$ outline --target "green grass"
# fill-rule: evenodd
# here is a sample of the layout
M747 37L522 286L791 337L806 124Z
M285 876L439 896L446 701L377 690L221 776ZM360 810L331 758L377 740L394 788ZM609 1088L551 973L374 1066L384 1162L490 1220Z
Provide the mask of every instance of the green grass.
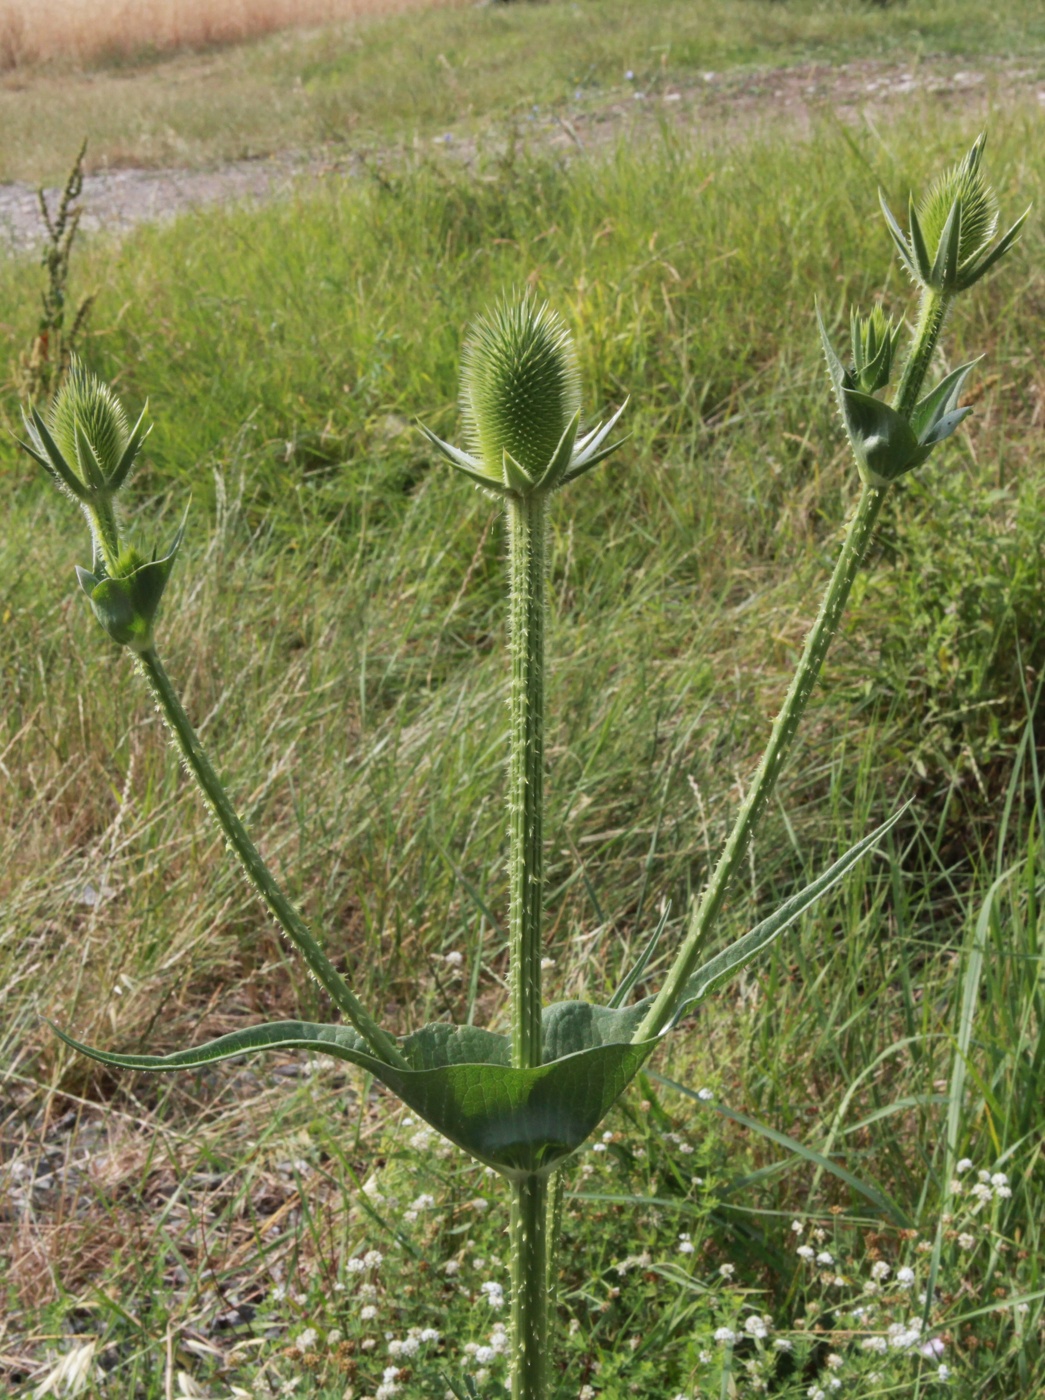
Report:
M553 509L548 841L551 992L600 997L669 898L673 936L723 834L784 689L856 488L816 346L814 295L833 324L884 285L890 309L910 304L875 207L879 182L897 205L976 133L925 108L877 134L822 125L804 142L763 140L718 151L666 135L589 162L490 151L474 175L432 158L253 211L214 212L86 248L77 276L100 290L89 357L135 408L148 395L157 425L135 492L134 532L144 546L167 541L191 493L190 527L159 636L168 667L260 841L336 959L389 1024L403 1028L435 1015L496 1019L504 1005L504 543L495 506L431 462L411 417L453 436L458 352L469 319L505 286L531 284L574 324L591 413L632 393L630 446ZM670 1046L656 1069L800 1145L807 1155L661 1085L637 1091L613 1121L612 1177L575 1175L576 1191L603 1198L569 1221L561 1306L572 1378L666 1400L713 1375L698 1353L743 1313L747 1289L809 1355L808 1331L841 1294L795 1266L792 1215L823 1229L857 1297L876 1253L924 1272L948 1191L947 1116L958 1154L1011 1175L1014 1194L973 1217L974 1253L943 1230L951 1395L1005 1399L1040 1388L1042 1049L1038 746L1029 715L1045 654L1040 339L1043 237L1036 219L1013 257L956 312L945 337L950 362L985 351L975 417L889 505L873 565L862 578L723 938L908 796L915 800L901 837ZM0 541L0 974L8 1002L0 1039L4 1158L57 1173L30 1215L3 1181L0 1350L12 1384L69 1334L96 1336L112 1375L105 1394L161 1400L183 1370L212 1387L282 1385L299 1363L279 1353L304 1325L338 1327L363 1355L362 1298L332 1290L354 1251L376 1246L391 1259L379 1301L397 1334L429 1324L433 1296L413 1263L501 1254L503 1211L461 1213L484 1179L401 1144L386 1101L324 1072L295 1091L260 1063L173 1082L110 1076L60 1050L40 1015L115 1049L166 1048L267 1017L329 1014L232 873L127 663L102 638L73 587L71 564L88 561L82 524L6 441L0 452L7 525ZM1044 200L1043 110L1014 100L995 113L987 162L1007 213ZM827 1320L863 1393L936 1395L927 1362L891 1355L878 1384L845 1319ZM39 270L13 261L0 267L4 349L13 360L34 327ZM490 1330L476 1272L448 1303L446 1367ZM346 1371L320 1347L298 1394L344 1395ZM255 1329L207 1330L231 1298L254 1299ZM371 1216L353 1185L374 1172L400 1205ZM839 1164L892 1203L879 1212L830 1167ZM438 1208L409 1230L401 1211L423 1190ZM633 1244L651 1256L623 1285L615 1268ZM424 1360L416 1393L444 1393ZM798 1371L779 1393L805 1395L811 1382ZM696 1256L678 1256L678 1231L692 1233ZM964 1017L969 1059L955 1059Z
M495 117L545 121L560 113L598 111L641 90L653 98L671 83L704 85L702 73L751 67L882 59L908 68L987 59L1006 87L1015 63L1023 77L1040 77L1045 56L1045 20L1037 0L1015 0L1001 7L979 0L915 0L884 6L852 0L554 0L550 3L455 8L269 38L250 45L76 71L60 65L17 71L0 81L0 122L8 136L0 155L0 179L59 181L84 135L90 138L89 160L95 165L197 165L303 149L360 150L453 132L467 136Z

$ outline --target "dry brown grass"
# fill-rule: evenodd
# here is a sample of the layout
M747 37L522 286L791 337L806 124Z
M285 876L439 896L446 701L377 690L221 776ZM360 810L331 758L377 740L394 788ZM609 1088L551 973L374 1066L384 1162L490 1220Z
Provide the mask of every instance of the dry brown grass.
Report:
M462 2L458 0L31 0L0 0L0 71L47 61L69 59L82 63L129 57L149 51L167 52L241 41L292 27L316 26Z

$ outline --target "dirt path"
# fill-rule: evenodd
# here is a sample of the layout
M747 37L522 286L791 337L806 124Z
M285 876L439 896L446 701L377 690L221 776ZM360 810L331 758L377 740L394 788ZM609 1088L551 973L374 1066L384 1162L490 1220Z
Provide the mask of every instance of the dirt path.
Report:
M927 101L951 111L967 108L971 126L999 101L1035 100L1045 108L1045 83L1035 70L995 61L969 69L956 60L908 67L866 61L834 66L812 65L724 74L706 73L686 84L667 84L657 91L626 90L611 101L583 100L562 113L536 112L516 121L517 129L532 145L585 151L607 145L623 136L653 132L665 121L714 141L748 131L789 129L801 137L817 114L831 111L847 122L888 117L901 105ZM119 234L141 223L172 218L187 211L230 202L264 201L288 192L299 180L346 177L358 170L362 153L336 149L313 154L295 153L201 169L141 169L132 167L101 171L86 177L82 199L84 230ZM41 244L36 190L26 183L0 184L0 246L11 252L27 251ZM467 164L475 158L478 142L474 131L448 131L431 144Z

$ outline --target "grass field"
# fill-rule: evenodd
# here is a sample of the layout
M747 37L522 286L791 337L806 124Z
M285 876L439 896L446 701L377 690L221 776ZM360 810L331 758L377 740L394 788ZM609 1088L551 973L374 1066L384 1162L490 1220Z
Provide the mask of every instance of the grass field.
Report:
M643 92L652 100L672 86L704 85L704 73L727 75L766 66L877 60L952 71L984 63L987 86L1003 98L1008 87L1045 76L1045 18L1038 0L1015 0L994 9L981 0L912 0L886 7L852 0L571 0L571 2L433 6L407 16L365 19L317 30L287 31L251 43L175 53L130 52L116 64L59 57L0 75L0 123L7 137L0 152L0 179L59 182L85 134L90 137L89 164L94 167L197 165L294 149L369 153L449 134L462 140L487 130L491 120L513 122L524 132L535 118L598 111ZM103 49L117 38L94 6L90 30Z
M468 321L504 287L530 285L564 311L579 338L589 411L632 397L629 446L553 511L548 843L550 992L602 996L668 900L671 937L726 828L784 689L857 488L816 345L814 296L834 326L883 287L890 310L910 305L876 208L879 184L897 206L976 134L928 101L853 132L825 117L802 142L757 134L735 145L671 130L571 161L481 138L474 171L429 151L258 210L218 210L83 248L71 290L98 289L88 360L157 423L133 500L142 545L166 542L191 496L190 529L160 634L169 670L260 841L338 963L398 1030L444 1014L496 1023L504 1008L504 548L495 507L431 463L412 418L453 436L458 356ZM1045 657L1043 244L1037 215L1013 257L956 312L945 337L948 363L984 352L972 420L892 501L722 939L909 797L901 835L669 1046L571 1176L560 1284L561 1397L757 1395L762 1358L786 1400L843 1378L847 1395L1008 1400L1044 1392L1042 1152L1045 1141L1038 686ZM42 1016L110 1049L166 1049L264 1018L329 1014L233 874L134 677L75 596L72 565L88 558L77 513L38 480L5 434L0 446L6 525L0 540L0 1104L0 1381L18 1396L79 1367L88 1397L263 1396L372 1397L391 1356L411 1356L402 1396L444 1396L442 1371L481 1370L499 1391L505 1362L482 1285L504 1279L503 1200L482 1172L441 1156L383 1094L325 1064L253 1062L172 1080L110 1075L60 1050ZM844 42L898 51L932 6L755 5L761 24L757 50L719 31L721 62L795 56L771 26L852 28ZM1045 199L1045 109L1033 98L998 95L987 157L1005 212ZM12 364L35 329L41 274L32 259L0 263L0 343ZM864 1348L866 1334L913 1322L939 1230L941 1299L925 1330L943 1350ZM571 6L422 15L417 26L502 23L562 34ZM713 1332L764 1311L795 1359L791 1371L753 1331L725 1356ZM350 62L379 75L393 31L378 25ZM969 42L987 53L989 10L966 4ZM947 1137L974 1168L951 1190ZM1004 1174L979 1205L967 1186L979 1170ZM791 1221L814 1253L831 1253L831 1268L803 1263ZM228 50L228 64L268 63L264 48ZM418 117L401 86L404 139Z

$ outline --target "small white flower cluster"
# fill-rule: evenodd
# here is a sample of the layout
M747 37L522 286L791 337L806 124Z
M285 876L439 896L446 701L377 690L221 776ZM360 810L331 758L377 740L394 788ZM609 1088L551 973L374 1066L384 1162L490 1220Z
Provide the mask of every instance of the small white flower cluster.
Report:
M441 1334L436 1328L411 1328L408 1332L406 1337L401 1339L391 1338L388 1343L388 1353L394 1358L409 1358L415 1356L424 1344L440 1342Z
M375 1392L374 1400L389 1400L399 1392L398 1380L399 1374L399 1368L392 1366L384 1369L382 1383Z
M503 1287L498 1281L486 1281L481 1286L481 1292L485 1295L490 1308L499 1309L503 1306L505 1301Z
M435 1199L431 1194L421 1193L403 1214L404 1221L411 1223L415 1222L422 1211L435 1207Z
M489 1341L487 1345L478 1344L473 1342L466 1344L462 1350L481 1366L488 1366L498 1359L507 1355L510 1347L510 1341L506 1325L502 1323L496 1323L489 1337Z
M361 1274L369 1270L378 1270L383 1262L384 1257L378 1250L369 1250L362 1256L354 1256L347 1261L345 1267L347 1274Z
M690 1233L680 1233L678 1237L679 1241L678 1248L678 1252L689 1256L695 1252L695 1247L692 1242Z
M1000 1171L992 1172L982 1169L977 1172L977 1178L968 1189L968 1194L975 1202L972 1213L976 1214L994 1199L1008 1199L1013 1195L1008 1175ZM964 1158L958 1162L956 1169L958 1176L962 1177L972 1169L974 1164L970 1158ZM951 1193L960 1196L965 1190L964 1182L960 1180L951 1181Z
M653 1262L651 1254L644 1250L641 1254L629 1256L617 1263L614 1267L619 1277L624 1277L632 1268L637 1267L645 1269L649 1268ZM689 1235L680 1237L680 1239L689 1240Z
M691 1144L678 1133L671 1131L665 1131L663 1135L665 1141L676 1146L682 1155L692 1155L695 1150ZM709 1091L700 1091L703 1093Z
M768 1315L751 1314L745 1319L744 1330L747 1335L756 1340L764 1340L768 1338L772 1325L772 1318Z

